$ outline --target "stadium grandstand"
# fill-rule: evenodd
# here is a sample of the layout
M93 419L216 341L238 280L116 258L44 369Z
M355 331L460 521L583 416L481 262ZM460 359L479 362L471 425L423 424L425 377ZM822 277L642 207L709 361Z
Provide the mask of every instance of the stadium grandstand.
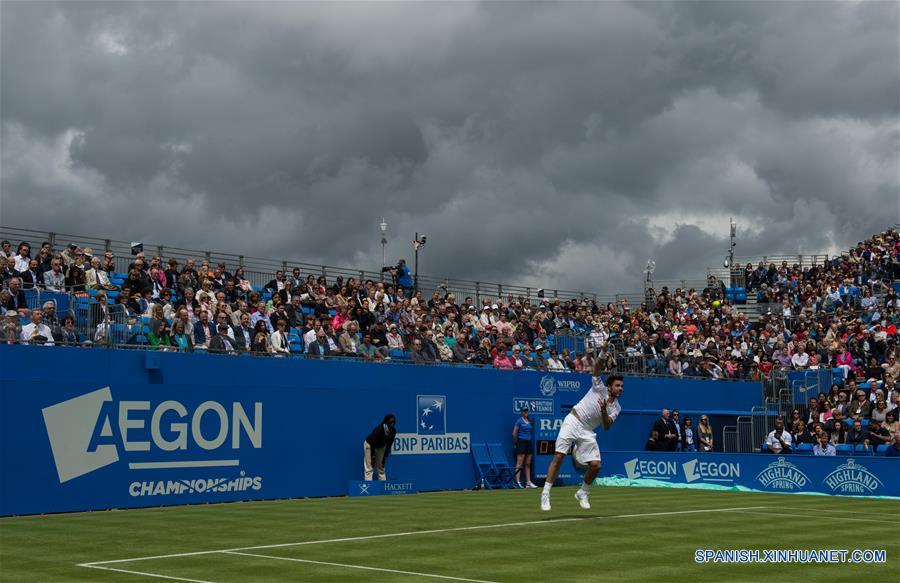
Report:
M716 562L716 548L794 549L796 533L771 528L774 521L803 516L845 527L853 520L869 524L871 549L847 548L859 560L832 567L837 574L882 567L894 555L900 448L900 366L897 347L900 230L896 225L837 255L747 257L694 281L645 281L642 291L610 295L411 275L402 260L385 270L367 271L0 227L0 319L3 323L0 502L4 570L15 581L99 580L254 581L289 580L344 580L349 571L372 581L445 579L497 583L533 576L533 560L558 540L586 557L600 543L625 556L658 534L660 523L702 534L672 543L682 559L631 557L677 573L677 581L702 576L703 561ZM603 426L582 432L576 448L560 452L561 440L594 400ZM825 527L808 533L808 546L832 547L833 532ZM576 576L595 581L591 567L559 551ZM846 497L822 514L822 495ZM735 579L744 580L746 565L733 564ZM779 574L807 567L778 564Z
M590 371L598 358L607 370L638 374L758 380L784 370L840 369L842 377L884 383L887 395L900 378L896 339L900 316L896 281L900 279L900 231L894 226L835 256L817 255L749 258L724 274L711 269L705 281L647 282L644 291L613 296L429 277L414 281L404 264L374 272L147 245L2 227L0 310L5 344L19 343L195 352L207 351L289 358L333 358L576 372Z

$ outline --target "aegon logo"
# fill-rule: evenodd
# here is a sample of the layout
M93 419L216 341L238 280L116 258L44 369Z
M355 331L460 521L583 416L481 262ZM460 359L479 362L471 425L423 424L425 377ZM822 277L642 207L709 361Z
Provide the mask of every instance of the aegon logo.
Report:
M109 386L42 409L59 479L62 483L119 461L120 447L123 452L168 452L198 450L210 451L225 447L237 450L241 447L242 433L252 447L258 449L262 447L262 402L254 403L252 419L241 403L233 402L228 407L215 401L204 401L191 411L178 401L169 400L153 405L148 401L114 401ZM237 466L240 460L172 460L129 463L130 469L153 469L228 466Z
M629 479L646 478L650 478L664 480L669 480L677 475L677 465L675 461L642 460L638 458L634 458L624 463L626 474Z
M682 463L687 483L701 480L715 482L733 482L735 478L740 478L740 463L718 462L700 461L696 459Z

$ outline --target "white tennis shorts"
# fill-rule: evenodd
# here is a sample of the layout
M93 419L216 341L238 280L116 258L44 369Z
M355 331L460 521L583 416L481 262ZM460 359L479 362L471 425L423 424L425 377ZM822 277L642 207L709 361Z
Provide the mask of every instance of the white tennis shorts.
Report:
M583 466L589 462L602 460L594 431L584 426L582 422L570 413L563 422L556 440L555 449L556 453L568 454L569 450L575 445L574 455L577 462Z

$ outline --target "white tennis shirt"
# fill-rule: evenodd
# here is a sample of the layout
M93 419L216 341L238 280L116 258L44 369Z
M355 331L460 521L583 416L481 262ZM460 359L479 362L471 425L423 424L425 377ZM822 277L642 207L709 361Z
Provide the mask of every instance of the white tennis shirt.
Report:
M592 430L602 424L601 401L605 402L609 396L609 390L600 377L593 377L592 387L573 409L577 414L579 418L585 426ZM611 420L614 422L621 410L621 406L617 398L613 403L607 405L607 413Z

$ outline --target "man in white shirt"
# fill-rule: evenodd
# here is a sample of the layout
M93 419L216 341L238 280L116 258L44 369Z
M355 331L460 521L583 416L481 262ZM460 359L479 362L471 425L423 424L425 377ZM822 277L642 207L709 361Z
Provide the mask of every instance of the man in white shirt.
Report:
M321 328L321 323L319 319L313 319L309 329L303 336L305 351L309 353L309 346L315 341L317 337L317 333ZM308 324L310 323L308 320Z
M775 421L775 429L769 433L766 442L769 452L777 454L782 453L791 453L792 438L790 433L784 430L784 423L783 418L779 416Z
M31 312L31 323L22 327L21 337L22 343L31 343L32 339L40 335L47 340L41 343L50 346L54 345L54 340L50 327L43 323L43 314L40 310L36 309Z
M802 347L792 356L791 360L793 368L801 370L807 368L809 363L809 356Z
M621 406L618 399L622 393L624 384L622 375L609 375L607 379L608 387L600 377L602 365L599 360L594 366L592 387L566 417L557 437L554 457L549 466L545 483L541 497L541 511L551 511L550 492L563 460L572 447L575 464L586 467L581 488L576 492L575 497L582 509L590 509L589 496L589 487L600 470L601 458L595 431L596 427L602 424L605 430L609 429L621 411Z
M30 245L23 241L19 246L17 255L13 257L15 270L20 273L28 270L30 259Z

